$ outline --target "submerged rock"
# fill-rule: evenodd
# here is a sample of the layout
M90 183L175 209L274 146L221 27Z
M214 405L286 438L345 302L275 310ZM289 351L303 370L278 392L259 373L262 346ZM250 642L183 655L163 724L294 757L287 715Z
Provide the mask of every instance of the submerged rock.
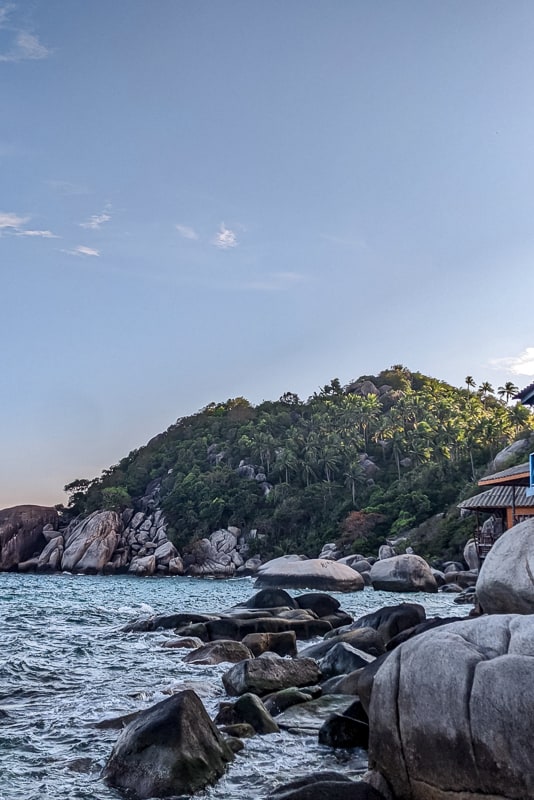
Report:
M103 772L103 777L110 785L128 792L130 796L140 800L147 798L191 794L215 782L223 773L227 765L234 757L231 749L210 719L199 698L193 691L187 690L169 698L142 712L120 734Z

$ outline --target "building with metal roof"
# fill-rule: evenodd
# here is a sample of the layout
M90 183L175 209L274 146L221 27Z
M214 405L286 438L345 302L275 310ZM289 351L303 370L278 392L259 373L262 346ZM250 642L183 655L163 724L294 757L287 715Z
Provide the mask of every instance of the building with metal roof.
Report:
M519 400L524 405L534 405L534 383L532 383L526 387L515 395L513 399Z

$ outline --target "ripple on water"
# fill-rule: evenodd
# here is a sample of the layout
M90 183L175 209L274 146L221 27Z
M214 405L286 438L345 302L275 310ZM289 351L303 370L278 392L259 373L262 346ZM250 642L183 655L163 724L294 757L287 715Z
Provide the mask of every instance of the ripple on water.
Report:
M215 581L62 575L41 576L0 573L0 618L2 622L2 656L0 660L0 800L118 800L119 795L100 780L100 774L117 736L117 730L94 728L96 722L145 708L183 688L193 688L213 715L223 694L221 677L226 668L183 664L180 651L161 647L170 632L123 634L120 628L136 617L179 610L204 611L227 608L248 598L254 591L251 579ZM240 800L266 795L267 789L313 769L334 769L356 777L366 766L364 751L333 751L318 744L316 736L284 733L250 739L225 776L202 796L209 800ZM346 610L357 616L384 605L405 601L407 596L368 591L336 596ZM429 614L465 615L469 607L455 606L449 595L411 595L408 599L423 603Z

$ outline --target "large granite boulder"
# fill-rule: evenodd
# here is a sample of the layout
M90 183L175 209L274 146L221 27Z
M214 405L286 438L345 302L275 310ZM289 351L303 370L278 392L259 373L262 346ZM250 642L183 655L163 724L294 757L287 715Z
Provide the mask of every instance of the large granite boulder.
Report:
M15 569L19 563L23 562L40 553L46 544L46 540L43 534L43 528L50 524L55 530L58 525L58 515L55 508L46 507L35 505L21 505L0 510L0 571Z
M104 779L113 786L127 792L129 796L138 799L191 794L215 782L223 773L227 765L233 758L233 754L207 713L198 696L190 689L175 695L142 712L121 732L103 772Z
M320 680L321 672L316 662L310 658L298 658L290 660L279 657L269 657L261 656L256 659L241 661L223 675L223 683L228 695L240 695L246 692L252 692L261 696L284 688L308 686L316 684Z
M534 772L532 768L532 741L534 734L534 616L498 615L466 620L435 629L409 640L386 657L374 676L369 709L370 731L369 766L387 779L396 800L499 800L507 799L522 800L534 797Z
M424 559L416 555L404 554L377 561L372 566L370 573L371 582L374 589L395 592L412 592L416 591L429 592L436 592L438 588L436 580L430 567Z
M308 588L339 592L358 591L364 589L364 582L360 574L345 565L325 559L309 559L304 561L276 559L265 563L259 568L257 574L256 586L261 587L275 586L279 587Z
M534 614L534 517L520 523L506 531L495 543L483 563L476 584L476 595L481 607L486 613L495 614L507 613Z
M122 521L119 515L113 511L96 511L73 528L66 537L64 550L61 565L63 571L86 573L97 573L102 571L107 563L111 561L119 542L122 528Z
M235 574L236 568L230 553L225 552L224 546L220 551L209 539L205 538L196 541L192 543L183 557L183 561L187 574L194 577L204 577L208 576L221 577L231 577Z

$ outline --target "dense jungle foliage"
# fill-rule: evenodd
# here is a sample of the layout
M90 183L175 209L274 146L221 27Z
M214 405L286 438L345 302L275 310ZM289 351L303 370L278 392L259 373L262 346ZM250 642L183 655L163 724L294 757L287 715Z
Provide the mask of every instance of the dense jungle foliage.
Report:
M345 552L372 553L385 538L400 536L437 514L442 515L425 544L425 556L455 556L473 528L472 519L462 520L451 510L457 501L476 492L475 482L495 453L523 432L534 428L534 416L522 405L507 405L515 386L499 387L498 396L487 382L476 391L473 379L468 375L465 390L397 365L374 376L363 376L343 387L336 378L304 402L290 391L276 401L266 401L254 407L242 397L208 405L198 413L180 420L94 480L77 480L65 487L70 494L69 513L86 513L99 508L125 508L142 495L150 481L160 480L160 501L169 524L169 535L180 550L192 541L228 525L259 531L254 545L264 558L294 551L317 556L326 541L338 541Z

